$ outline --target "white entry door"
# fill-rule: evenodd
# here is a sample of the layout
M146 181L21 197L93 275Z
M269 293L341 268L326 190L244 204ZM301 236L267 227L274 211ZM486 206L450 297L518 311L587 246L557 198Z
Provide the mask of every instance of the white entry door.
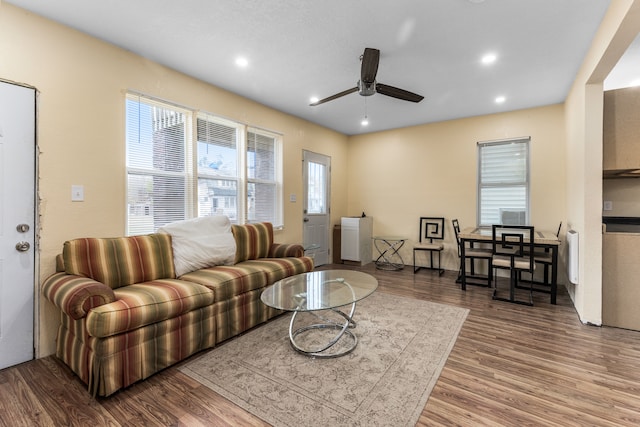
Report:
M327 264L329 259L330 184L330 157L308 151L303 151L303 174L304 190L303 219L304 223L303 230L303 238L306 254L314 257L314 264L318 266Z
M36 93L34 89L7 83L0 82L0 164L2 168L0 175L0 369L34 359L34 297L35 251L34 246L35 224L35 108Z

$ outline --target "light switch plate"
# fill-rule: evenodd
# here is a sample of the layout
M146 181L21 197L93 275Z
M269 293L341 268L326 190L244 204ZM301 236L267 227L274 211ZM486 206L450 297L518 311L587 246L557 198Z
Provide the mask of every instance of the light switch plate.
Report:
M604 201L603 206L603 210L605 211L609 211L613 210L613 205L612 201Z
M80 185L72 185L71 188L71 200L74 201L84 201L84 186Z
M290 202L295 203L297 199L296 195L294 194L290 194Z

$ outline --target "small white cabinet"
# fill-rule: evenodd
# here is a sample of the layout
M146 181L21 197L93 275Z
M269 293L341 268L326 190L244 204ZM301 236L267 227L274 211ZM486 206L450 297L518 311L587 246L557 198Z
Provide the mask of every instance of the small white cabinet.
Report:
M348 261L357 262L364 265L372 262L372 241L373 217L342 217L341 222L341 257L343 261Z

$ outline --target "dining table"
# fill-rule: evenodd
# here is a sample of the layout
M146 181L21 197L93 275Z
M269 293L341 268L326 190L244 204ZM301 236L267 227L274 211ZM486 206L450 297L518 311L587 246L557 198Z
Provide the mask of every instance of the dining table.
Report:
M557 297L558 259L558 254L561 241L555 232L543 230L539 231L534 229L534 248L550 252L552 261L551 268L551 278L549 286L550 303L555 305ZM465 248L471 247L467 245L484 244L493 244L493 235L491 227L468 227L461 230L459 234L460 244L461 260L465 260ZM461 262L461 289L466 291L466 269L465 262ZM524 240L528 243L528 238ZM486 274L492 274L491 271Z

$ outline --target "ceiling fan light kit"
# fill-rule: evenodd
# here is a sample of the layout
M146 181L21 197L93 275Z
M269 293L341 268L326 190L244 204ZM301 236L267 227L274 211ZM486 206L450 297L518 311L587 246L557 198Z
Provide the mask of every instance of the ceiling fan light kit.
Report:
M371 48L365 48L363 55L361 57L361 76L356 87L348 89L323 99L311 103L310 106L316 106L352 93L357 92L362 96L370 96L377 93L399 99L417 103L421 101L424 97L406 90L376 82L376 78L379 62L380 50Z

